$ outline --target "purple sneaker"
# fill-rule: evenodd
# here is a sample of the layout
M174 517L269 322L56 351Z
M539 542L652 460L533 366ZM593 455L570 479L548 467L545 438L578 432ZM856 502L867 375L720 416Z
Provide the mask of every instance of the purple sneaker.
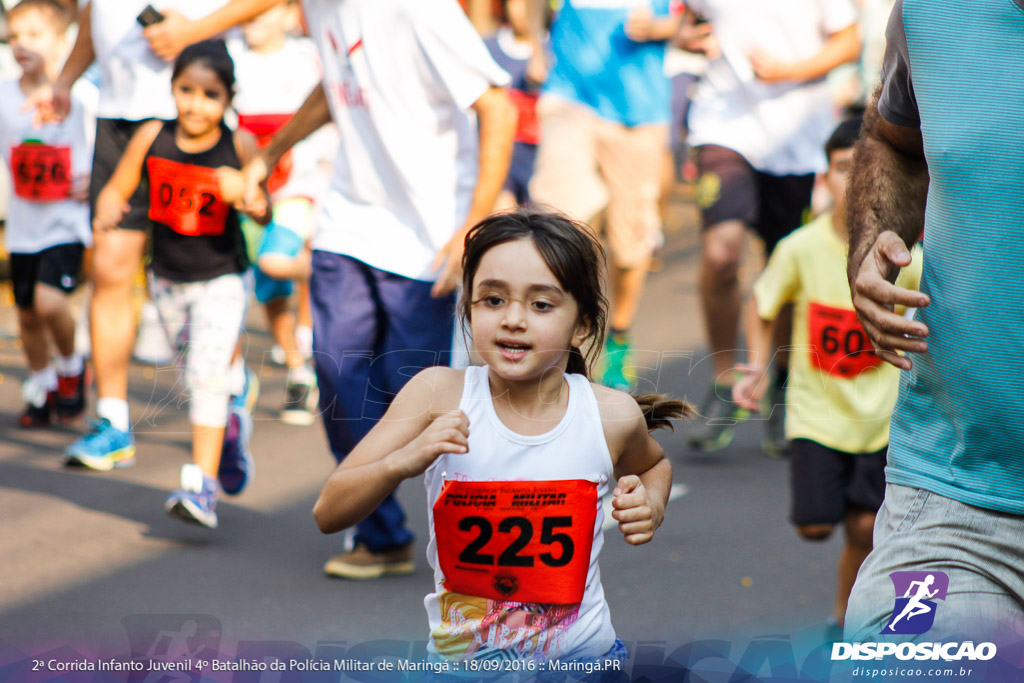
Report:
M218 480L224 492L230 495L239 495L254 477L254 460L249 448L253 426L252 414L245 408L232 405L229 409L229 415L224 438L218 472Z

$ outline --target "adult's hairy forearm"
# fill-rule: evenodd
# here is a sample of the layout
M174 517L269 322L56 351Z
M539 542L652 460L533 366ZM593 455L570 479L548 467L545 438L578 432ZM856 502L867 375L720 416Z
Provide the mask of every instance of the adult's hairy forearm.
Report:
M925 207L929 182L928 168L915 133L909 134L886 122L877 111L876 103L872 102L865 117L863 133L855 149L853 168L847 192L849 238L848 278L852 284L861 263L880 233L889 230L900 236L908 247L916 243L924 227Z

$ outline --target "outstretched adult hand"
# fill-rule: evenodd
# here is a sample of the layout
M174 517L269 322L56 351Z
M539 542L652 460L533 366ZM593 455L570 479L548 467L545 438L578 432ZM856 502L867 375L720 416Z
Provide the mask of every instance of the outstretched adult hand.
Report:
M904 241L893 231L883 231L877 238L869 251L862 260L851 285L853 304L864 328L880 358L901 369L908 370L912 368L912 360L896 351L923 353L929 348L924 338L930 333L923 323L910 320L894 312L894 306L919 307L927 306L930 301L928 296L918 291L899 287L894 284L900 268L910 265L912 256Z

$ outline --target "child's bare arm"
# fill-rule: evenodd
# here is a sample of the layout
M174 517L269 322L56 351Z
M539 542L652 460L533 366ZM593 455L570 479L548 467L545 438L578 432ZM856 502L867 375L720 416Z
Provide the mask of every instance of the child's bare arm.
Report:
M611 410L603 406L602 415L606 419L610 412L618 412L609 441L615 465L616 487L614 493L612 516L618 523L627 543L637 545L649 542L662 522L672 482L672 468L662 448L648 431L645 419L639 407L631 396L615 392L625 399Z
M118 227L126 209L126 203L138 187L140 182L145 158L163 123L158 120L152 120L140 126L129 142L111 178L98 195L94 214L93 229L97 231L111 230Z
M767 368L771 361L774 321L762 319L758 313L756 296L752 294L745 308L744 315L745 334L750 348L747 364L735 368L745 374L733 387L733 400L742 407L757 411L767 385Z
M458 392L461 388L461 373L445 368L428 368L412 378L395 398L385 415L363 440L345 458L328 478L314 507L313 514L322 533L333 533L358 523L405 479L422 474L442 453L466 453L469 429L468 418L457 408ZM455 406L451 406L451 396L455 396Z

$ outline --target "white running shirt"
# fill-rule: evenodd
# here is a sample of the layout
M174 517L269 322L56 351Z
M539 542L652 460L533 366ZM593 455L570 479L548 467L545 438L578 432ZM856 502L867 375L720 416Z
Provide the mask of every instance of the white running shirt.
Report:
M47 145L70 148L72 176L87 176L91 173L95 124L96 88L82 79L72 88L71 107L68 117L60 123L50 123L36 129L32 123L33 112L20 111L26 99L19 85L19 78L0 83L0 148L6 168L13 173L11 166L12 150L27 140L34 140ZM5 246L10 253L36 253L53 246L78 242L90 246L92 242L88 203L68 199L44 202L19 198L12 188L7 209L5 229Z
M349 256L379 269L418 280L431 281L438 275L430 269L434 258L467 217L477 179L478 129L468 110L491 85L506 86L510 78L491 58L484 44L456 0L303 0L306 19L322 57L325 88L340 139L331 185L323 204L313 248Z
M828 36L857 23L858 14L854 0L694 0L686 5L710 20L722 50L722 56L708 63L690 110L688 142L693 146L715 144L741 153L755 169L776 175L807 174L825 170L824 144L838 120L825 79L807 83L782 82L767 84L755 79L749 56L751 51L758 49L786 62L806 59L820 52Z

